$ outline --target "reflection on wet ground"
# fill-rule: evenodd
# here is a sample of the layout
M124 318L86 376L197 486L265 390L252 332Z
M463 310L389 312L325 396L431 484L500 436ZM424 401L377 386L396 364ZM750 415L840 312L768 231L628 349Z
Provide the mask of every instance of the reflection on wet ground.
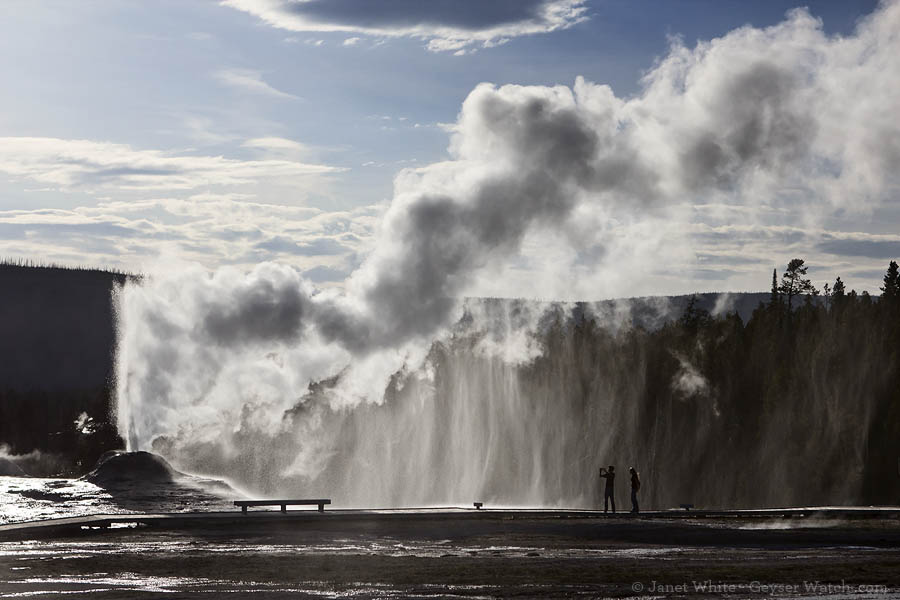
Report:
M306 581L289 584L221 579L155 576L149 577L133 573L126 573L112 577L99 574L92 576L80 576L19 580L24 591L2 594L2 598L50 597L39 588L50 585L54 591L50 594L89 594L93 597L98 595L115 594L122 598L124 594L177 594L181 597L196 594L228 594L231 598L237 594L279 596L295 598L424 598L435 597L446 598L491 599L499 586L479 585L449 586L425 585L418 593L384 584L353 582L346 588L340 588L318 581ZM535 593L539 591L540 586L534 586ZM573 585L574 595L580 595Z
M108 513L116 514L127 512L118 507L109 493L90 483L78 480L4 477L0 477L0 524L61 517Z
M232 510L233 491L229 498L204 488L200 480L188 478L181 481L162 484L134 483L106 489L81 479L54 479L15 477L0 477L0 524L99 514L116 514Z
M109 554L145 556L155 554L176 555L202 552L207 554L240 552L257 555L282 554L294 556L327 554L340 555L367 554L390 557L438 558L452 556L476 556L480 554L501 557L525 557L540 556L550 558L564 557L572 558L623 557L634 558L676 556L687 551L678 547L658 547L556 548L544 546L515 546L463 544L449 540L429 541L363 537L333 539L326 542L289 544L267 543L238 538L220 541L198 538L184 538L161 533L134 536L114 542L81 540L69 541L36 541L0 543L0 558L12 558L34 560L54 557L61 558L88 558L92 556ZM700 550L690 549L695 554Z
M853 599L874 598L897 592L900 549L840 546L792 548L666 545L667 532L661 530L659 544L632 544L602 540L588 542L576 536L577 523L568 535L547 537L542 524L521 526L502 536L493 531L458 537L437 538L369 533L350 535L311 530L230 537L216 531L190 535L182 532L112 531L73 539L0 543L0 597L52 597L69 594L106 598L141 598L168 592L182 598L227 594L231 597L353 598L634 597L711 597L707 594L634 594L631 585L720 579L745 586L742 593L723 595L736 598L772 597L747 588L752 582L788 582L846 580L852 576ZM799 592L790 597L836 599L841 595Z
M247 594L307 598L351 597L360 598L454 598L493 598L509 586L484 584L437 583L424 582L413 585L394 585L385 582L320 580L268 581L265 573L259 580L241 575L213 577L206 573L189 576L178 574L139 573L140 565L160 560L177 564L192 564L222 558L228 561L265 557L271 560L294 562L306 558L359 561L368 559L474 559L478 558L528 560L535 558L586 560L675 556L686 551L682 548L572 547L549 547L533 545L498 545L490 540L463 542L448 539L420 540L368 535L344 536L293 543L273 543L261 535L249 538L193 537L175 533L136 532L129 534L111 534L95 539L13 542L0 543L0 565L8 564L8 582L0 585L0 597L51 597L58 594L85 594L123 598L158 593L177 593L182 597L193 594ZM555 585L552 589L569 597L592 594L593 586ZM52 566L78 563L101 567L90 572L61 574ZM112 572L102 565L107 557L116 557L116 563L129 565L135 570ZM543 595L544 588L539 583L527 583L519 590L526 595ZM293 579L288 572L283 579Z

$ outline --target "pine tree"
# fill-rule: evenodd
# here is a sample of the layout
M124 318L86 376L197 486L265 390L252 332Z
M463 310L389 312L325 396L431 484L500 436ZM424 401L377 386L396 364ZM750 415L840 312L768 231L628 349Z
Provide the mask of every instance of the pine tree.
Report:
M900 299L900 272L898 272L898 263L892 260L884 277L884 287L879 288L882 292L882 299L894 302Z
M835 299L839 298L843 299L845 295L845 286L840 277L837 277L834 284L832 291L832 297Z
M837 277L831 290L831 298L830 303L832 308L838 310L843 307L846 299L845 286L840 277Z
M773 268L772 285L771 289L770 306L777 306L780 302L780 298L778 289L777 274L777 268Z
M788 313L792 312L792 301L795 296L803 294L817 294L818 292L809 279L805 278L808 268L804 263L803 259L795 258L788 263L786 271L782 276L782 281L778 289L779 292L787 296Z
M695 293L691 298L680 320L681 325L690 333L695 334L701 326L708 325L711 320L710 313L704 309L697 307L698 296Z

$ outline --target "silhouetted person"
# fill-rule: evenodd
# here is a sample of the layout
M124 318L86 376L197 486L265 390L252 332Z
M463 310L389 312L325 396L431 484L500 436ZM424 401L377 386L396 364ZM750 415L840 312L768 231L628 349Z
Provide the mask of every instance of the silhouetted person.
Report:
M631 480L631 493L632 513L639 513L639 508L637 494L640 488L641 484L638 474L634 467L630 467L629 469Z
M607 513L610 503L612 508L612 512L615 513L614 486L615 475L614 466L610 465L608 469L600 468L600 476L606 480L605 484L604 499L604 513Z

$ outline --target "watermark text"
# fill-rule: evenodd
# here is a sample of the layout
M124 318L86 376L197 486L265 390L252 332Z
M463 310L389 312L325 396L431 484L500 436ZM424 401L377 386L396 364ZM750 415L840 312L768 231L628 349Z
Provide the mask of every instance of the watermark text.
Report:
M839 594L845 595L854 594L887 594L889 590L887 586L879 584L868 584L848 583L842 579L841 583L813 581L804 581L797 583L786 583L761 581L741 582L708 580L696 581L674 581L666 582L651 580L647 582L634 581L631 586L632 591L638 593L665 594L727 594L748 593L769 596L794 596L808 594L826 595Z

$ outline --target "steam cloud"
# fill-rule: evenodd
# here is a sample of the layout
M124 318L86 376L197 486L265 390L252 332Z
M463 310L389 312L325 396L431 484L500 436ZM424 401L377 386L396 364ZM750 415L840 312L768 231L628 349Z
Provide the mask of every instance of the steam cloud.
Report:
M207 441L226 454L236 432L300 436L282 416L295 407L308 383L342 373L331 397L335 405L352 405L362 400L381 402L390 375L405 365L416 368L433 338L460 317L460 300L486 273L496 276L534 231L562 232L577 247L598 242L584 237L584 222L610 224L663 217L675 202L710 200L745 206L802 204L813 214L832 208L873 208L897 191L900 162L900 123L896 118L900 64L900 2L889 2L860 24L855 36L829 38L807 10L791 11L784 22L766 29L744 27L690 49L677 42L645 77L643 91L631 99L618 98L609 87L578 79L572 88L477 85L464 102L451 137L451 160L400 173L374 249L341 291L316 289L287 267L264 263L247 275L227 268L210 274L194 266L179 267L122 289L119 299L118 399L120 425L133 449L150 449L154 439ZM303 469L313 472L316 459L315 412L302 427Z

